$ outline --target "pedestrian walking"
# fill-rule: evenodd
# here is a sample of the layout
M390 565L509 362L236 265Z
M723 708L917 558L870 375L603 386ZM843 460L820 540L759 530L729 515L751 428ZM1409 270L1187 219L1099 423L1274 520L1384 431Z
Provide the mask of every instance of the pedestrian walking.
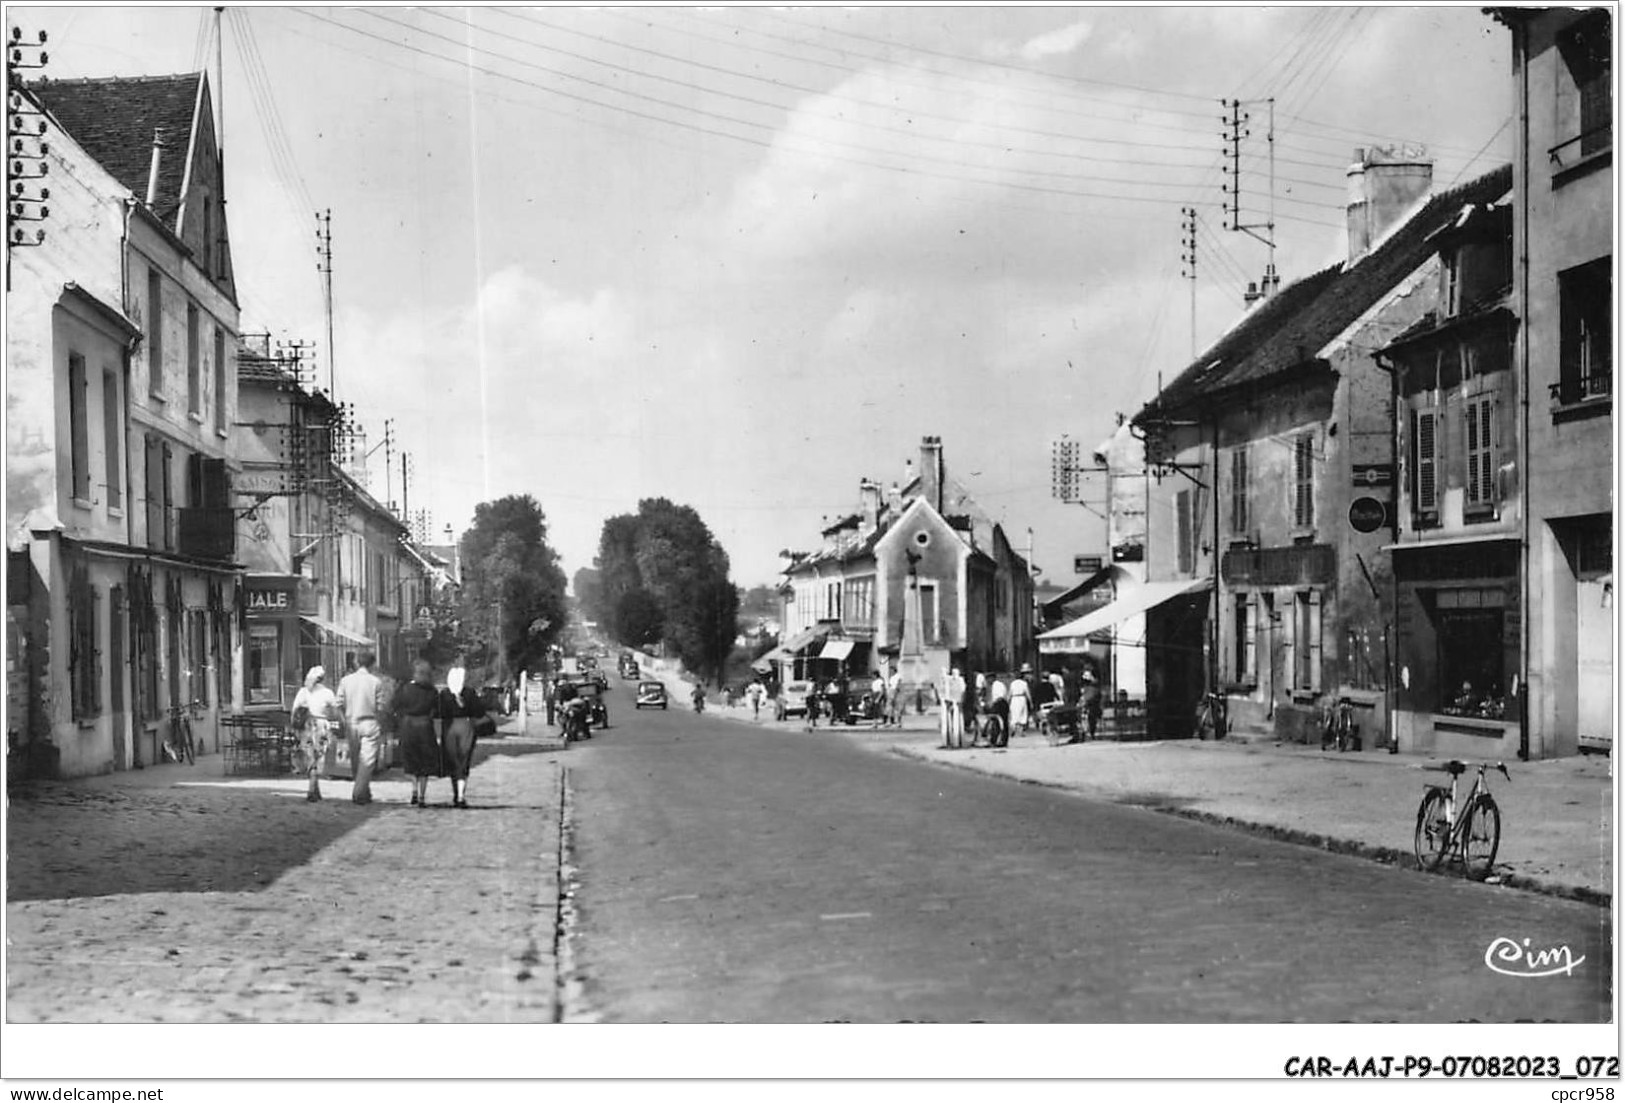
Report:
M894 667L887 681L887 690L889 710L889 721L892 726L901 728L905 705L902 687L902 676L900 667Z
M818 691L816 682L811 682L805 698L806 731L816 731L820 708L820 695Z
M325 669L317 664L308 670L303 685L293 700L290 723L298 734L303 767L310 778L306 801L313 802L322 800L319 779L333 736L333 728L341 716L337 697L325 683Z
M370 782L380 751L380 723L378 705L380 680L372 671L377 658L371 650L364 650L357 657L357 669L345 675L340 681L338 695L348 732L353 773L352 801L363 806L372 801Z
M952 668L947 671L940 695L945 724L945 746L964 749L964 730L961 710L965 689L965 682L958 668Z
M1023 735L1027 734L1031 718L1032 706L1032 694L1027 678L1032 672L1030 664L1023 664L1021 670L1011 681L1009 689L1009 699L1010 721L1012 727L1019 727Z
M415 782L410 804L426 808L428 778L439 775L441 767L439 722L441 718L440 695L433 682L429 662L420 658L414 662L412 679L401 686L396 695L392 709L397 719L403 766Z
M870 686L872 721L872 728L877 731L885 721L888 707L886 679L882 671L877 670Z
M1103 712L1102 694L1093 674L1086 671L1083 675L1082 698L1085 713L1087 738L1092 739L1096 738L1099 724Z
M747 689L747 694L753 711L753 721L760 722L760 710L766 691L759 678L752 680Z
M970 746L975 747L980 739L980 727L978 721L979 710L976 686L982 675L978 672L973 677L961 678L961 723L970 735Z
M486 711L473 685L468 683L466 671L460 662L448 671L446 688L440 692L440 710L442 759L441 772L451 781L452 807L467 809L466 786L477 736L476 724L486 716Z

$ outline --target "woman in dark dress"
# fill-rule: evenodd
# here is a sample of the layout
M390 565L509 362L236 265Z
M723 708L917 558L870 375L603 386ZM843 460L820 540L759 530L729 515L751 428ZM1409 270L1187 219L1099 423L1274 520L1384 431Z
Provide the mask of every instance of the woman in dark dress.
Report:
M426 807L426 791L429 778L441 772L439 733L441 714L441 698L433 682L429 662L419 658L413 665L413 678L398 689L391 710L396 718L402 761L405 771L415 779L411 804Z
M466 784L475 745L475 721L487 714L477 692L460 663L448 672L447 687L440 693L440 711L442 730L442 771L451 781L454 807L467 809Z

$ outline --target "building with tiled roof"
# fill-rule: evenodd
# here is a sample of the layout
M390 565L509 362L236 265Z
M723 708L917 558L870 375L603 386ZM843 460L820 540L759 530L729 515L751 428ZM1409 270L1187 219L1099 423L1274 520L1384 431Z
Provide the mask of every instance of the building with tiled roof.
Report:
M1148 716L1154 735L1188 735L1203 693L1215 692L1226 702L1234 735L1315 740L1326 702L1349 697L1369 744L1389 740L1394 628L1392 544L1395 472L1390 374L1374 354L1437 307L1440 290L1437 239L1471 210L1504 201L1511 173L1503 166L1452 189L1433 191L1430 162L1413 149L1358 150L1349 171L1348 256L1265 297L1180 372L1132 420L1155 478L1147 482L1146 591L1153 606L1120 611L1145 616Z
M910 684L931 682L948 663L981 670L1009 670L1032 658L1033 593L1030 567L963 485L946 471L940 437L922 439L918 468L911 460L902 481L886 489L866 478L860 484L860 508L825 525L817 549L791 555L780 591L784 599L784 641L767 659L784 665L787 676L829 676L837 670L864 677L897 662Z

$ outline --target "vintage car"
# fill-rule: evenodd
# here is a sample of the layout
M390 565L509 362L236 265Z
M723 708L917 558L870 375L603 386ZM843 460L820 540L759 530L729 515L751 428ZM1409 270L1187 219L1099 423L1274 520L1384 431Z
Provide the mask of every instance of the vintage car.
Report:
M668 708L668 700L665 686L659 681L644 681L639 683L635 700L635 708L640 709L647 707L658 707L664 710Z
M807 697L813 690L812 683L803 680L785 682L777 701L776 717L782 719L792 715L806 716L807 711Z

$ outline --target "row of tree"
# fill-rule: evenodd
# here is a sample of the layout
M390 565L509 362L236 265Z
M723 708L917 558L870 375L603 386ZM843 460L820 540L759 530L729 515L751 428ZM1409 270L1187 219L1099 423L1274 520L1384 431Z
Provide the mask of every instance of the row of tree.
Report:
M636 513L615 516L604 521L595 568L583 568L573 577L575 595L585 614L600 623L613 637L629 647L648 647L662 642L676 654L686 668L703 678L719 681L738 634L739 592L729 576L729 557L694 508L657 498L641 500Z

